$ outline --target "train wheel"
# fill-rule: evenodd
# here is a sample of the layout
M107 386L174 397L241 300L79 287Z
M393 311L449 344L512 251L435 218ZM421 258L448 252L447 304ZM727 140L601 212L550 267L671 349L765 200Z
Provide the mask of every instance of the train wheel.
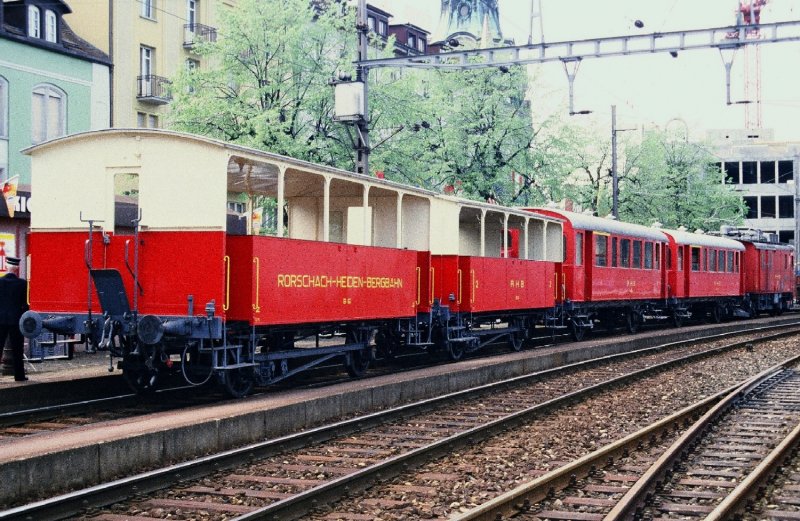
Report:
M362 350L350 352L346 362L346 369L349 375L354 378L360 378L365 374L370 364L371 358L370 348L368 347Z
M524 322L521 320L516 320L510 324L514 327L518 328L518 331L510 333L509 338L509 343L512 349L517 352L521 351L523 347L526 337L526 330Z
M724 312L719 305L715 305L711 310L710 315L710 320L714 323L721 323Z
M459 341L452 341L448 340L446 343L448 356L451 361L459 361L463 356L465 352L464 343Z
M156 390L158 381L158 371L148 362L151 358L130 354L124 357L123 366L123 377L131 389L138 394L148 394L152 393Z
M674 312L672 316L672 320L674 327L679 328L683 326L683 318L678 312Z
M243 367L225 371L224 376L224 387L226 392L231 396L235 398L242 398L251 392L254 385L253 367Z
M570 331L572 336L574 340L579 342L583 340L585 336L586 329L580 326L575 320L570 320Z
M642 323L642 319L641 314L635 311L631 310L626 316L626 322L627 330L630 334L634 334L638 332L640 328Z

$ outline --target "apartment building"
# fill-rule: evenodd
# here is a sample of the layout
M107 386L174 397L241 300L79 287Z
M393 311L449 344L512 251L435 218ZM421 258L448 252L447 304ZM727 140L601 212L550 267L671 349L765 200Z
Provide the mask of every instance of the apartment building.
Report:
M72 11L66 18L76 32L109 55L113 61L112 94L112 127L136 127L161 128L172 97L170 78L183 68L204 67L203 59L192 50L199 41L216 41L218 22L221 10L235 6L235 0L145 0L129 1L107 0L69 0Z
M109 127L110 106L109 92L110 60L106 54L78 36L64 20L71 10L65 2L58 0L5 0L0 5L0 186L3 190L3 197L0 201L0 273L5 272L5 256L27 256L26 238L30 220L30 211L34 204L30 191L30 158L20 152L33 145L68 134ZM57 204L57 201L40 201L39 204Z
M708 139L718 159L724 182L734 187L741 195L748 209L744 225L777 235L781 243L796 243L798 223L796 218L800 199L800 142L778 142L774 140L774 131L770 129L725 129L708 131Z

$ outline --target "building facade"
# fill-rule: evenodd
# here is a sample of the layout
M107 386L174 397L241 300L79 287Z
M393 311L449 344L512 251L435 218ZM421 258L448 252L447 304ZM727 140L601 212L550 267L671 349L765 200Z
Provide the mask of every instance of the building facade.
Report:
M192 50L199 41L215 41L217 36L217 23L222 9L235 7L235 0L140 0L136 1L98 0L91 2L71 0L72 13L67 18L76 31L110 56L114 65L112 84L112 126L124 128L140 127L161 128L172 97L170 78L185 68L204 67L203 59Z
M800 142L774 142L774 131L766 129L709 130L708 137L718 159L725 183L733 186L741 195L747 207L745 226L777 235L781 243L795 243L796 259L800 259L796 237L800 236L797 217L800 200Z
M51 0L2 1L0 9L0 175L5 201L0 201L0 274L6 269L4 260L6 256L26 257L26 239L32 203L30 191L30 158L19 151L41 142L67 134L108 127L110 110L110 62L107 55L76 35L63 18L70 10L66 2Z

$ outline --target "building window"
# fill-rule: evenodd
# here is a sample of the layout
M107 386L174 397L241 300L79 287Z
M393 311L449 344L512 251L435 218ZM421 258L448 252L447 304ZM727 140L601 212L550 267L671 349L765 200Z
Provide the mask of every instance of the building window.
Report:
M763 196L760 201L761 211L761 218L776 218L776 211L775 196Z
M407 43L409 48L415 49L416 47L416 37L413 35L409 35L408 37L408 41Z
M155 5L154 7L155 0L139 0L141 3L141 16L145 18L151 19L155 19L154 12L155 14Z
M775 161L765 161L760 163L761 181L762 184L766 183L770 184L774 184L776 181Z
M142 112L137 112L137 126L140 128L159 128L158 123L158 115L149 114Z
M426 40L423 38L419 38L418 41L417 45L417 49L422 52L426 52Z
M388 26L387 22L383 20L379 20L378 23L378 33L383 36L386 36L388 32Z
M197 22L197 0L187 0L187 23L193 27Z
M374 32L375 32L376 28L376 21L375 17L371 16L367 16L367 22L369 31Z
M747 208L747 213L745 217L747 219L758 219L758 197L754 196L744 196L743 200Z
M34 88L32 94L32 143L40 143L66 134L66 103L67 97L64 92L52 85L41 85Z
M45 37L46 41L55 43L57 40L57 18L55 13L50 10L45 10Z
M782 243L787 243L787 244L794 240L794 231L779 231L779 241Z
M794 196L778 196L778 218L794 218Z
M41 29L40 11L38 7L32 5L28 7L28 36L34 38L41 38Z
M742 164L742 184L758 184L757 169L757 162L753 161L743 161Z
M8 137L8 82L0 75L0 139L7 139Z
M793 174L793 161L789 160L784 161L778 161L778 183L786 183L789 181L794 179Z
M140 91L141 95L146 97L154 95L153 88L154 82L152 81L150 76L152 75L155 49L141 45L140 50L140 74L141 80Z
M731 184L740 184L739 166L739 162L725 162L724 165L724 172L726 183Z

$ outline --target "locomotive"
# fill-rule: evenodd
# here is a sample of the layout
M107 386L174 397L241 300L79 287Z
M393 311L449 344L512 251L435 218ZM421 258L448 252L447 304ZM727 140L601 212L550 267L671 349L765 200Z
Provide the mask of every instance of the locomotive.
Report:
M550 209L506 207L466 200L198 136L162 130L111 129L71 135L29 148L37 210L32 215L27 264L30 309L20 320L21 332L32 340L44 333L82 337L95 348L108 350L132 388L139 392L152 392L167 375L179 374L193 386L217 381L233 396L244 396L256 385L268 385L339 360L353 377L362 376L378 352L386 357L412 351L443 353L452 361L492 343L505 342L518 351L537 328L570 329L578 340L597 324L626 325L631 332L647 321L672 319L677 325L696 312L716 318L785 310L791 301L792 249L779 244L658 229Z

